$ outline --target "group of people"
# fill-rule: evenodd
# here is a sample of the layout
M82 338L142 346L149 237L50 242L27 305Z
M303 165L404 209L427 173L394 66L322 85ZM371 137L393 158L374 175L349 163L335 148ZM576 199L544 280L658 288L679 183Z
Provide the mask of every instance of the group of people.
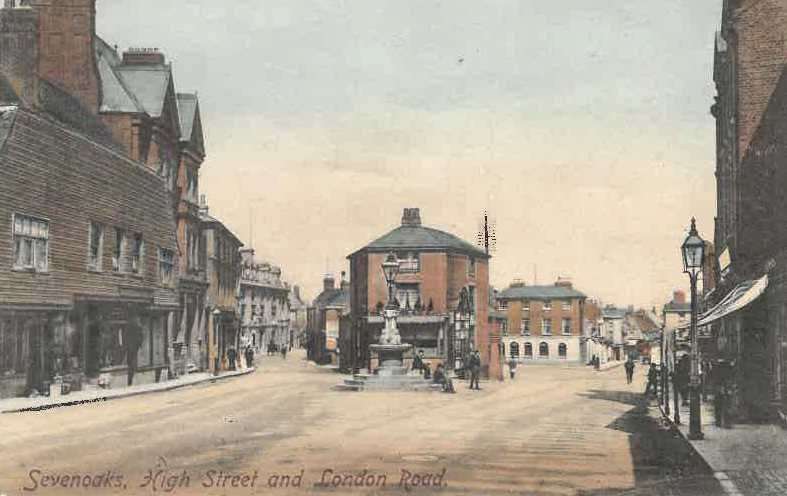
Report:
M439 362L433 374L431 371L431 365L424 360L424 352L421 350L413 357L412 370L417 371L426 379L431 379L434 384L441 384L443 392L452 393L456 392L451 378L447 375L443 364ZM476 350L469 354L465 361L467 369L470 375L469 380L469 389L474 390L480 390L480 381L481 361L480 352Z
M235 371L241 365L240 360L240 356L234 347L230 347L226 352L228 370ZM254 349L251 345L247 345L243 353L247 368L253 367L255 353ZM268 345L267 353L269 356L275 354L277 348L273 342ZM288 350L286 346L281 346L278 350L281 354L282 358L286 359L287 352Z

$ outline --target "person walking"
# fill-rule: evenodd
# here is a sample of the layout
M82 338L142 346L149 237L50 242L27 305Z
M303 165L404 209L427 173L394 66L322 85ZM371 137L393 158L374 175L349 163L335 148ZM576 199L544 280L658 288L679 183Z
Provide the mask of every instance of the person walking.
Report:
M252 368L253 366L254 352L251 346L247 346L246 350L245 351L245 356L247 368Z
M648 396L652 390L653 395L657 394L657 385L658 373L655 364L651 363L648 373L648 380L645 392L645 395Z
M236 365L237 353L235 349L234 348L230 348L227 352L227 356L229 363L229 370L234 371L236 370Z
M287 347L285 346L281 346L281 353L282 359L284 359L286 360L287 351Z
M635 367L635 364L633 360L632 360L630 356L629 358L625 363L624 367L625 367L626 376L627 380L627 384L631 384L633 380L633 375Z
M517 361L513 358L511 358L509 362L509 367L510 379L514 381L516 373L517 367Z
M480 374L481 361L480 356L480 352L477 350L472 353L469 361L470 371L470 389L480 390L479 382Z

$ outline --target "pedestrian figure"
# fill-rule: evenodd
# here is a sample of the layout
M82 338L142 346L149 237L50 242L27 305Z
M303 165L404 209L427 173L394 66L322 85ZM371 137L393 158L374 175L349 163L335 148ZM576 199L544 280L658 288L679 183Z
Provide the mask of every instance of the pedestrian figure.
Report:
M235 349L234 348L230 348L227 352L227 356L229 363L229 370L234 371L236 370L236 363L237 353Z
M451 378L447 377L442 363L438 364L433 377L433 383L442 385L442 391L446 393L456 393Z
M281 349L281 353L282 359L286 359L287 352L287 348L284 346L282 346Z
M247 346L245 353L246 364L248 368L252 368L253 364L254 352L251 346Z
M423 372L423 375L424 379L428 380L432 378L431 368L430 364L427 362L423 362L422 368Z
M275 352L275 344L273 340L272 339L269 343L268 348L268 355L273 355Z
M626 376L628 385L629 384L631 384L633 379L633 375L635 367L635 364L631 358L629 357L624 366L625 366Z
M477 350L472 353L469 361L470 371L470 389L480 390L479 382L481 362L480 356L480 352Z
M422 375L423 367L424 363L423 360L423 349L414 355L412 365L412 371L418 371L419 375Z
M689 355L683 355L676 365L676 386L680 394L683 406L689 406L689 396L690 374L691 363Z
M510 379L513 380L515 379L516 370L517 368L517 363L516 361L513 357L509 362L509 367Z
M600 360L598 356L595 356L594 359L594 366L595 370L599 370L600 368Z
M656 369L655 364L651 363L648 373L648 380L645 392L646 397L651 391L655 395L657 392L657 383L658 373Z

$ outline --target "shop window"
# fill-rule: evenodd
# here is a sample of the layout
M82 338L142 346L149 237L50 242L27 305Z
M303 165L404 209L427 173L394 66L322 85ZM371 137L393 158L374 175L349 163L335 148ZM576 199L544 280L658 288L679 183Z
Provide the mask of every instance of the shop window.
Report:
M406 283L401 283L396 285L396 298L401 308L404 309L408 308L413 309L415 305L420 299L420 292L418 284Z
M558 354L560 359L566 359L567 357L567 345L564 343L560 343L558 346Z
M511 342L510 347L509 345L510 350L510 354L511 358L515 358L513 359L519 358L520 352L519 348L519 344L516 342Z
M26 365L30 357L27 331L21 323L19 319L0 319L0 376L10 376L24 374L26 371Z
M88 269L96 271L100 271L101 269L103 242L103 227L99 224L91 221L89 228L89 241L88 264Z
M547 343L545 342L541 342L539 346L539 356L542 358L548 358L549 356L549 347Z
M173 283L174 263L174 252L163 248L159 248L159 278L161 283L165 285L170 285Z
M124 339L122 326L108 326L102 330L100 339L99 356L99 366L102 368L125 365L127 361L126 351L123 345Z
M532 359L533 357L533 349L532 344L528 342L524 344L524 357L527 358Z
M14 248L14 268L45 272L48 268L48 256L49 222L45 220L18 214L14 214L13 244Z

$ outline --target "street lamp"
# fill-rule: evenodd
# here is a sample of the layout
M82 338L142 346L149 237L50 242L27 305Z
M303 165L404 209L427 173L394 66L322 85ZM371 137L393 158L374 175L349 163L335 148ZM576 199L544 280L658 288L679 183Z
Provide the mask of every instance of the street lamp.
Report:
M388 305L392 307L394 300L394 285L396 277L399 274L400 266L398 259L393 253L389 253L384 261L381 265L388 288Z
M691 346L690 406L690 415L689 438L693 440L700 440L704 437L701 428L699 386L699 369L697 327L697 278L702 269L705 243L698 235L695 219L692 218L690 231L681 248L685 273L689 274L691 286L691 319L690 324Z
M213 328L214 333L213 340L213 347L215 351L216 355L214 358L214 375L218 375L220 367L220 357L221 355L219 345L219 329L220 317L222 312L217 308L215 308L212 313L213 319Z

